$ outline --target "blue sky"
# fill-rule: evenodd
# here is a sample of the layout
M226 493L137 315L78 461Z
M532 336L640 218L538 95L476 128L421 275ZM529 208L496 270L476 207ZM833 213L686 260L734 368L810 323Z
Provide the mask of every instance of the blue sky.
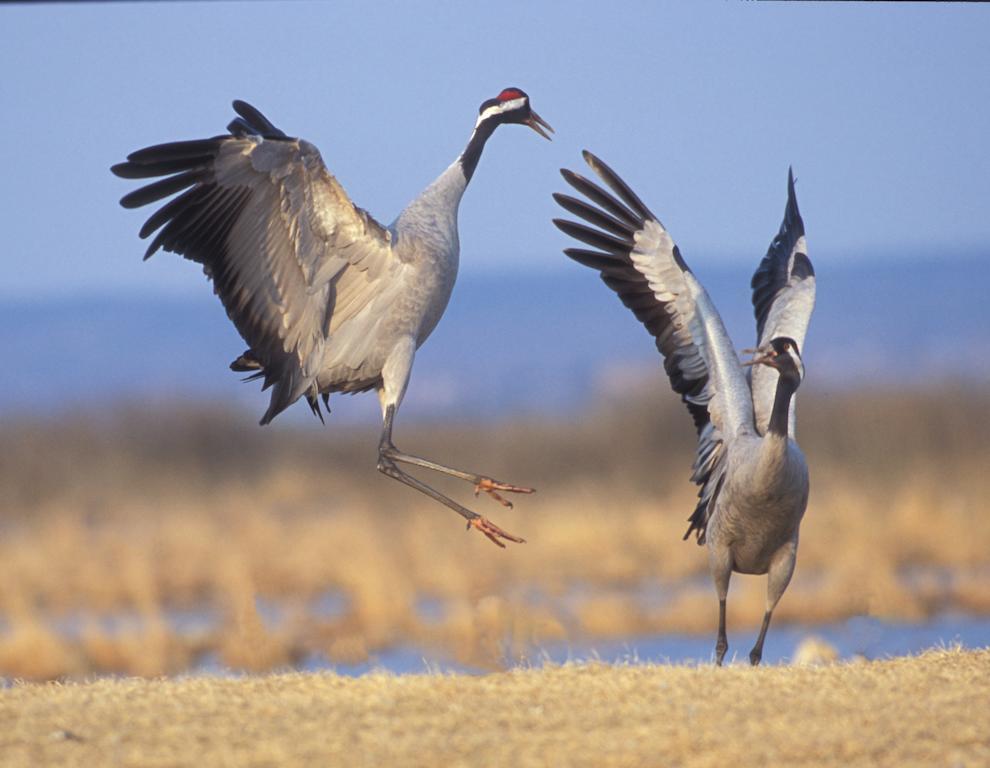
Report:
M198 268L166 253L143 265L136 233L145 216L118 208L117 199L134 186L111 176L107 168L141 145L223 132L233 97L251 101L287 132L312 140L355 201L386 223L456 156L469 136L480 102L511 84L528 90L536 110L558 130L553 145L518 127L502 127L490 141L461 209L462 273L569 269L560 251L566 239L548 223L557 212L549 194L563 186L556 169L580 164L580 150L588 146L621 172L667 225L692 265L730 259L756 264L780 222L788 165L793 163L815 263L951 254L990 243L990 8L978 5L524 2L168 3L0 6L0 102L2 114L0 201L4 233L0 297L9 299L85 293L192 293L207 290Z

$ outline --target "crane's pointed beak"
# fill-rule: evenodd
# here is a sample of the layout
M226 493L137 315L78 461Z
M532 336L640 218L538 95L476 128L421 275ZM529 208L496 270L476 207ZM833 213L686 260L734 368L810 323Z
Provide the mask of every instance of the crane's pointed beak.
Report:
M546 132L554 133L554 129L534 111L530 110L530 116L525 122L525 124L532 128L537 133L548 140L552 140L550 135Z
M742 366L753 366L762 364L777 368L774 359L776 355L771 346L770 348L744 349L741 353L753 355L752 359L741 362Z

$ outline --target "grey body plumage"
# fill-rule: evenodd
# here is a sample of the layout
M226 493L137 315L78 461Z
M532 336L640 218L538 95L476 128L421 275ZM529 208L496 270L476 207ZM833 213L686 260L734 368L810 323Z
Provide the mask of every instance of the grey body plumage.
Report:
M691 479L701 487L685 538L695 532L698 543L707 545L709 565L719 599L719 634L715 654L720 665L728 646L725 633L725 603L731 572L768 575L766 610L760 635L750 655L752 664L759 663L772 612L789 583L795 564L800 523L808 501L809 481L807 464L795 440L794 394L803 379L804 369L800 354L815 300L815 276L806 251L803 222L797 207L792 173L788 177L788 197L783 223L751 280L758 341L753 360L741 363L716 309L659 220L608 166L587 151L584 158L608 189L566 169L561 174L585 199L555 193L556 202L588 224L558 219L553 222L565 233L594 249L568 248L564 253L584 265L595 269L653 335L672 386L686 404L698 430L698 445Z
M525 124L547 139L550 128L531 108L526 93L510 87L483 103L468 145L458 158L386 228L352 202L311 143L287 136L251 105L235 100L236 117L228 126L229 133L207 139L163 144L136 151L111 171L126 179L162 178L123 197L123 207L137 207L175 195L149 218L139 233L142 239L158 231L144 258L161 248L200 263L248 348L230 367L250 373L273 391L262 425L303 396L320 419L319 396L377 390L385 422L379 447L379 469L455 510L497 544L518 539L401 470L396 463L410 464L465 479L508 506L498 493L532 491L399 452L391 442L392 421L404 395L417 349L432 332L446 308L456 278L459 254L456 213L485 143L499 124Z

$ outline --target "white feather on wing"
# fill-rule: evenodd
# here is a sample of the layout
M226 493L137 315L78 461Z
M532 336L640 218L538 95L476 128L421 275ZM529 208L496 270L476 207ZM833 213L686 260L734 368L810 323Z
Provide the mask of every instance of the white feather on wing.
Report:
M791 337L798 345L799 351L803 355L805 338L814 307L816 289L814 269L808 257L804 226L796 201L793 175L789 170L788 181L788 198L781 227L751 279L752 299L757 324L758 346L763 346L775 337ZM750 375L755 421L758 432L762 435L767 431L776 391L778 373L768 366L753 366ZM789 412L789 435L795 437L796 397L792 397Z

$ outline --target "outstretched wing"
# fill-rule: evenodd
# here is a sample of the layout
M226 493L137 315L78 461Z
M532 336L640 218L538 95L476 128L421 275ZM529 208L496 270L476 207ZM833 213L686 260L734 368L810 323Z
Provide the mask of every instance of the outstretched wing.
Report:
M121 198L124 208L136 208L181 193L154 212L139 232L142 239L158 231L147 250L145 259L161 248L202 264L229 316L249 347L250 359L263 369L266 386L275 385L263 425L304 393L315 394L314 384L323 356L337 295L347 293L351 305L368 303L377 293L379 284L397 262L389 232L364 211L355 206L325 166L317 149L306 141L284 135L254 107L237 100L232 105L239 116L228 125L229 135L152 146L135 152L110 170L121 178L136 179L166 176Z
M815 276L813 267L807 255L804 225L799 211L795 194L793 173L789 168L788 181L788 197L783 220L780 229L754 274L751 282L754 311L756 317L758 346L762 346L774 338L784 336L794 339L798 343L799 352L803 354L805 337L815 302ZM767 431L779 374L769 366L756 365L751 370L752 393L757 431L762 435ZM794 437L795 405L792 397L789 416L789 433Z
M564 168L561 172L566 181L591 203L558 193L553 196L560 205L592 226L556 218L553 223L565 233L595 249L569 248L563 252L575 261L599 271L604 282L618 294L654 338L672 387L687 405L698 431L699 441L692 479L701 486L698 503L685 538L696 529L699 542L704 541L704 532L724 476L724 441L744 430L752 431L752 404L747 383L722 322L707 293L685 263L665 228L623 181L603 161L586 151L583 158L615 195L583 177Z

